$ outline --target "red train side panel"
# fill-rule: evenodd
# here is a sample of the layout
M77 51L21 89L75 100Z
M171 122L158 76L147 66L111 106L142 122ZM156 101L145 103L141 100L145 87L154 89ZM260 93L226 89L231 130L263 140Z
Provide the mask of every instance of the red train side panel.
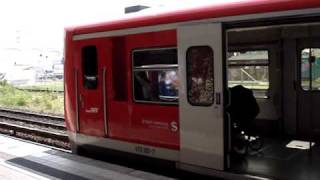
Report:
M150 104L136 103L133 102L132 76L132 72L131 68L127 68L127 72L117 72L120 73L126 73L127 77L126 80L128 84L127 86L128 98L128 102L123 102L111 99L109 102L109 127L110 137L123 140L157 146L178 149L179 147L179 132L171 125L176 124L178 127L178 107L174 106ZM140 49L164 47L176 47L176 30L167 31L126 36L124 49L126 49L125 55L127 67L130 67L132 62L132 51L136 49Z
M65 71L65 114L68 130L72 132L80 131L81 133L92 136L105 137L144 144L173 149L179 149L179 130L174 130L179 127L178 107L152 104L135 103L133 100L132 67L132 50L139 49L161 47L172 47L177 45L176 30L129 35L124 35L119 37L99 38L88 40L73 40L74 35L79 35L116 30L173 23L212 18L227 17L239 15L245 15L311 8L320 7L320 1L316 0L309 0L305 1L295 0L249 0L247 1L224 3L196 9L188 10L184 10L153 16L148 16L121 20L93 25L78 27L74 29L68 29L66 34ZM81 59L81 49L87 46L96 46L98 53L98 85L97 89L88 91L83 88L82 76ZM103 89L106 89L106 97L103 99ZM103 72L105 72L106 77L103 77ZM106 119L107 124L103 123Z
M68 123L68 127L71 131L75 131L76 118L76 108L78 108L79 130L81 134L115 139L173 149L179 149L179 134L178 109L177 105L164 105L135 103L133 99L132 68L131 70L132 56L132 51L139 49L166 47L176 47L176 30L132 35L114 39L110 38L104 38L88 40L84 40L73 42L74 46L69 48L74 49L72 58L67 50L66 57L69 57L66 62L66 118ZM82 56L81 49L87 46L96 46L98 57L98 85L96 89L90 90L86 89L82 79L83 71L81 60ZM106 112L103 111L103 68L106 69L105 81L106 95ZM117 96L119 89L116 84L125 82L127 84L121 88L123 98ZM123 61L122 67L127 68L117 68L118 61ZM106 113L107 127L104 126L104 113ZM77 79L72 71L76 71L78 75ZM77 99L79 107L74 107ZM73 94L78 93L78 100ZM122 40L120 45L116 40Z

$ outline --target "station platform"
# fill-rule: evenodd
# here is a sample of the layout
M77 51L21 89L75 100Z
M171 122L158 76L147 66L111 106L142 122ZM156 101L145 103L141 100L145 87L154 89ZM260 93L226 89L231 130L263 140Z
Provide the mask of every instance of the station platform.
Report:
M152 180L164 180L175 179L169 177L142 171L122 166L96 160L85 157L75 155L70 153L52 149L47 147L26 142L11 138L6 136L0 135L0 179L13 180L21 179L22 180L43 180L50 179L85 180L89 179L100 180L112 179L137 180L145 179Z

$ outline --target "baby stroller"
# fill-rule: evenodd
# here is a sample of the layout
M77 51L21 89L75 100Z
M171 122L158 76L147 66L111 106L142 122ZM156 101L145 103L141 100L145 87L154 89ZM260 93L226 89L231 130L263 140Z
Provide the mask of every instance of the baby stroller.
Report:
M252 91L240 85L230 88L231 97L230 101L230 106L228 107L228 111L230 115L231 119L231 125L232 129L231 131L232 147L232 151L238 154L248 154L248 147L252 150L257 151L261 149L263 145L263 139L255 130L254 121L260 110Z

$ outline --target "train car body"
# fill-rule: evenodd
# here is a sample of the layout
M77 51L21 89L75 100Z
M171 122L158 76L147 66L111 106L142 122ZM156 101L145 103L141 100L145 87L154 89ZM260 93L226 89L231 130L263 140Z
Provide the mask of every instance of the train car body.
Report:
M320 116L310 108L304 108L309 102L304 97L311 97L318 100L312 102L314 107L319 105L318 89L312 89L312 94L306 94L305 89L299 93L291 87L294 82L299 81L299 62L277 62L279 58L298 59L289 53L282 56L278 50L281 43L282 53L287 51L282 45L292 46L304 48L317 47L317 42L313 42L310 37L318 37L317 22L320 16L320 1L316 0L301 1L297 0L247 0L238 2L223 3L205 7L131 18L91 25L67 28L65 40L65 118L69 136L74 151L79 146L88 144L94 146L176 162L179 168L206 174L227 171L230 166L230 123L226 109L228 102L227 92L229 75L228 57L227 52L255 49L267 51L269 62L263 64L269 68L267 98L258 99L261 111L258 117L270 124L283 122L286 133L307 137L307 126L299 124L303 111L305 116L311 111L315 113L307 117L312 121ZM314 133L319 133L320 124L316 123Z

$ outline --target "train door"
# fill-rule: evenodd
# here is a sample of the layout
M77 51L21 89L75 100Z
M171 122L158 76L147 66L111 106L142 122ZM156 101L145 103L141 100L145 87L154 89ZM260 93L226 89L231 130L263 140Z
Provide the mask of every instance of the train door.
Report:
M77 99L78 116L77 121L77 129L78 133L95 136L107 136L107 126L106 101L107 103L106 94L106 62L108 59L108 54L111 55L107 51L112 48L107 48L108 44L97 40L91 40L89 41L80 41L76 43L76 49L75 58L77 66L76 74L77 94L78 98Z
M320 39L312 38L314 39L305 39L297 41L298 53L298 79L297 96L298 103L297 108L298 116L298 132L300 137L307 138L315 138L320 139L320 113L319 109L320 105Z
M182 169L190 169L192 167L198 167L221 170L224 170L224 129L223 96L223 68L222 41L223 37L222 30L222 25L218 23L207 23L209 24L188 25L182 26L178 28L178 57L179 71L181 79L181 84L179 94L179 107L180 129L180 164Z

